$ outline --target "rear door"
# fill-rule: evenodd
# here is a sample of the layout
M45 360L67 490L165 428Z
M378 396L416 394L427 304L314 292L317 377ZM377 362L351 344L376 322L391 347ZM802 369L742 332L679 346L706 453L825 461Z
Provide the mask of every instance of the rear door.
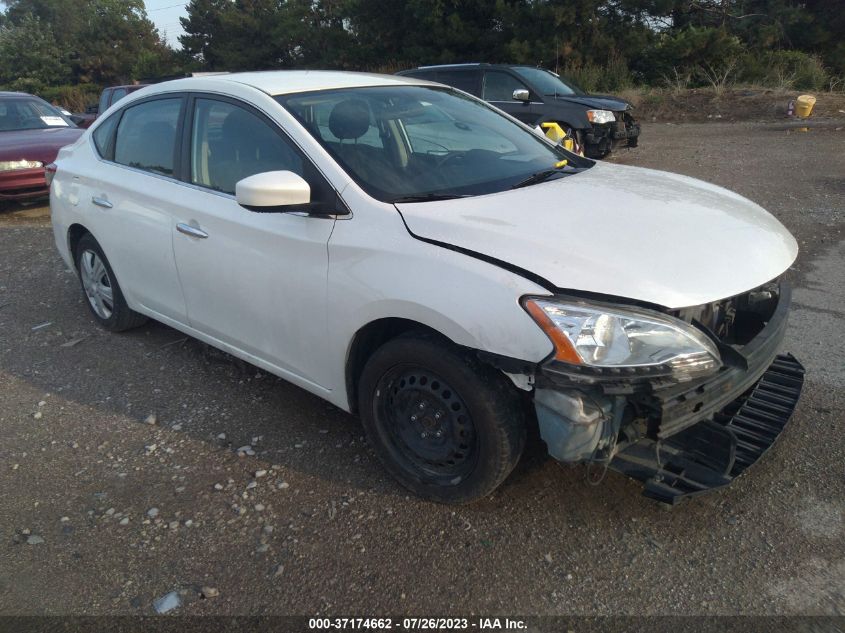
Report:
M484 71L482 87L482 98L523 122L534 126L540 115L540 109L543 105L537 95L532 93L526 84L513 74L504 70L493 69ZM529 102L515 100L513 96L514 90L529 90Z
M170 94L143 100L113 114L93 131L93 138L99 158L86 173L82 173L73 181L79 192L79 205L84 209L88 226L102 247L131 306L145 308L161 320L185 322L185 306L176 270L172 246L173 207L177 205L184 186L178 179L180 129L186 100L180 95Z
M472 69L462 69L446 70L442 69L437 71L436 75L437 77L436 81L449 85L478 97L481 92L480 80L481 74L478 70Z
M326 340L326 281L328 266L328 243L335 221L334 217L309 215L305 209L291 212L253 212L242 207L235 201L235 183L250 175L271 171L294 171L311 185L312 201L332 198L336 194L318 171L275 123L245 103L224 97L199 95L191 98L183 145L185 180L171 229L176 261L185 296L191 327L255 360L271 365L274 372L317 385L316 359Z

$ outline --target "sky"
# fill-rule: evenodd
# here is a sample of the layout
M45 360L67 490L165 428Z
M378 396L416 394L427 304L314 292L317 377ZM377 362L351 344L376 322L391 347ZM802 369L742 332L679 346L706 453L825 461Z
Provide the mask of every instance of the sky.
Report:
M153 21L161 33L165 35L167 40L170 45L176 48L180 48L178 38L183 32L178 18L186 16L185 6L188 0L145 0L145 4L148 17Z

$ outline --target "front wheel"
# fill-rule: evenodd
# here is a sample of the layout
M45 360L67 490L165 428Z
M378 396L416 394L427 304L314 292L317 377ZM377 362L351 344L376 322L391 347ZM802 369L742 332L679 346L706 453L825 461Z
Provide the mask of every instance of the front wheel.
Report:
M369 440L386 469L404 486L419 495L443 503L468 503L488 495L500 485L517 464L525 443L526 425L522 402L511 383L500 373L453 346L427 335L406 336L389 341L377 350L365 366L359 385L359 399L362 421Z

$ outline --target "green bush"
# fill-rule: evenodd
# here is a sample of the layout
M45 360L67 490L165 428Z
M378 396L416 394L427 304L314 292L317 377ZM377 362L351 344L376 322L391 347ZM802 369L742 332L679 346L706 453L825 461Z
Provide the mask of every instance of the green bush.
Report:
M617 91L627 89L634 85L634 79L626 59L618 54L614 53L609 58L604 68L604 73L598 87L599 91Z
M604 70L601 66L592 63L574 62L570 62L565 65L560 74L566 79L570 80L587 92L593 92L597 91Z
M80 84L76 85L65 85L40 89L36 94L48 102L57 104L72 112L84 112L86 107L91 104L98 102L101 91L100 87L94 84Z
M633 77L626 60L618 54L612 54L604 65L588 62L570 62L565 65L561 73L563 77L568 78L587 92L612 92L621 90L631 87L634 83Z
M643 51L642 56L635 60L635 68L650 85L664 85L679 77L689 78L686 83L699 86L707 86L715 83L723 85L729 83L732 77L736 59L744 53L744 47L741 41L724 28L702 27L690 26L676 32L669 32L661 34L654 45Z
M743 57L740 75L742 81L774 88L806 90L821 90L829 88L830 76L818 57L799 51L778 50L747 54Z

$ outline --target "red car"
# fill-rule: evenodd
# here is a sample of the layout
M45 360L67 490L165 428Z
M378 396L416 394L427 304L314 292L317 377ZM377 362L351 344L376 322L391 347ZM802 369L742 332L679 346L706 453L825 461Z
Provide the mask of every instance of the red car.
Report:
M0 92L0 202L7 200L21 200L48 196L49 188L45 179L45 166L55 160L60 148L74 142L84 131L76 126L71 120L56 108L40 98L24 93Z

